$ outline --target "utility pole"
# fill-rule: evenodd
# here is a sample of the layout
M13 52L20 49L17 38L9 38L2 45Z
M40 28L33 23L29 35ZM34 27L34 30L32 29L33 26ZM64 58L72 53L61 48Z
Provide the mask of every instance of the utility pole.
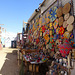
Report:
M1 33L2 33L1 29L1 25L5 25L4 24L0 24L0 44L1 42Z

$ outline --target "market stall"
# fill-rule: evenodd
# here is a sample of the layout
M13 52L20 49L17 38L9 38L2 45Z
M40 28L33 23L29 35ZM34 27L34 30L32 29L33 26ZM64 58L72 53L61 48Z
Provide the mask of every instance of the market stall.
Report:
M61 4L59 0L58 0L55 2L55 6L54 4L49 7L47 11L46 11L42 14L38 15L31 20L32 21L28 23L30 24L28 27L28 39L25 45L26 46L25 49L21 49L24 51L22 53L25 60L25 61L29 61L31 65L32 63L37 64L42 63L46 62L46 64L49 59L52 63L53 64L47 66L50 67L49 71L47 71L47 74L50 75L58 75L60 74L65 75L69 75L70 73L70 68L73 67L71 60L72 56L72 55L69 54L72 53L73 53L73 58L75 57L74 54L75 42L74 40L75 36L73 31L74 29L74 16L72 12L73 12L72 2L71 1L67 3L64 4L66 5L62 5L62 1ZM38 48L38 53L37 51Z

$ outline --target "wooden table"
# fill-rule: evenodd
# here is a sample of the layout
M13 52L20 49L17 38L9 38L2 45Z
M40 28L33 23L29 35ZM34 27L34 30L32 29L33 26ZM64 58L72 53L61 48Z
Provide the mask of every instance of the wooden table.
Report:
M28 67L27 69L29 73L29 64L31 64L32 66L32 71L33 75L35 75L36 74L36 66L45 62L41 61L39 62L35 62L37 61L31 62L27 59L26 58L24 54L23 57L26 63L27 61L28 65L27 63ZM33 66L34 66L34 68L35 70L33 70Z

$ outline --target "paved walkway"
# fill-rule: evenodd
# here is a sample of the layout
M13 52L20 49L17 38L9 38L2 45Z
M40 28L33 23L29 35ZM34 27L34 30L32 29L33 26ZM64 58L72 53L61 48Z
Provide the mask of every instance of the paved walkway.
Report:
M17 49L5 48L1 50L0 51L0 75L19 75L19 68L17 62Z

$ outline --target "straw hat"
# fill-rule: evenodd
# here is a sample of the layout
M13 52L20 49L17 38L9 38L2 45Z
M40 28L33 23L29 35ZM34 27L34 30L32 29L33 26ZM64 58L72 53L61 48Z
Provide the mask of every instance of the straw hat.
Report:
M68 20L68 19L70 15L69 13L68 13L64 15L64 20Z
M72 24L74 21L74 16L70 16L68 20L67 19L67 24Z
M66 3L63 8L63 14L67 14L70 10L71 6L69 3Z
M59 7L57 10L57 17L63 16L62 15L62 7Z
M73 25L69 25L68 24L67 29L69 32L73 30Z
M68 26L67 21L64 21L63 23L63 27L66 28Z
M61 26L63 25L63 17L60 17L58 21L60 27Z

